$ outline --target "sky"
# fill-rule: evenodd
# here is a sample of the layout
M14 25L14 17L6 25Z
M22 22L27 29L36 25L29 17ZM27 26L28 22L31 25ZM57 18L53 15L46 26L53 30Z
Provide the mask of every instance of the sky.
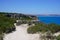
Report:
M18 13L31 14L36 14L34 15L39 14L60 14L60 0L0 0L0 12L11 12L16 13L14 12Z

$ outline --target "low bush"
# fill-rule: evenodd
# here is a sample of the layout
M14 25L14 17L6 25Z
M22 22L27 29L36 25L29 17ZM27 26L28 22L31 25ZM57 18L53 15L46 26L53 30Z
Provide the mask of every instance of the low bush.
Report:
M28 28L27 31L29 33L33 33L40 32L44 32L51 31L53 33L59 32L60 30L60 25L54 24L53 23L49 24L40 23L38 24L37 24L34 26Z

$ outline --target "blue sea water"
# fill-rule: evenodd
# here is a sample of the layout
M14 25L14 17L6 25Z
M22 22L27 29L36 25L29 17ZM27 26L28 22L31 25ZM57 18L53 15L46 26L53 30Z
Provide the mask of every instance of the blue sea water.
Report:
M38 20L39 20L44 23L48 24L51 23L60 24L60 17L57 17L53 16L55 17L51 16L53 17L47 16L43 17L45 16L38 16Z

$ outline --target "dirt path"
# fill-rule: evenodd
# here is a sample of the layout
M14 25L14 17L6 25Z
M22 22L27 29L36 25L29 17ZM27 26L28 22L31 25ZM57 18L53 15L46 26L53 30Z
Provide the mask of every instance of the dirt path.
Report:
M19 26L16 26L16 31L12 33L6 35L4 39L5 40L39 40L39 34L28 34L27 32L27 28L28 28L27 24L23 24Z

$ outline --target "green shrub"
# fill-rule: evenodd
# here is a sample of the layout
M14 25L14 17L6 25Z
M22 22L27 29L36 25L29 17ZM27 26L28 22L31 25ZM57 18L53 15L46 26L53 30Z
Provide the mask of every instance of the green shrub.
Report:
M28 28L27 31L29 33L33 33L40 32L44 32L51 31L53 33L59 32L60 30L60 25L54 24L50 23L52 24L48 24L41 23L37 24L34 26Z
M11 18L5 16L5 14L0 14L0 28L1 32L5 33L9 27L11 30L12 26L13 28L14 26L15 19Z
M57 40L60 40L60 34L57 38Z

